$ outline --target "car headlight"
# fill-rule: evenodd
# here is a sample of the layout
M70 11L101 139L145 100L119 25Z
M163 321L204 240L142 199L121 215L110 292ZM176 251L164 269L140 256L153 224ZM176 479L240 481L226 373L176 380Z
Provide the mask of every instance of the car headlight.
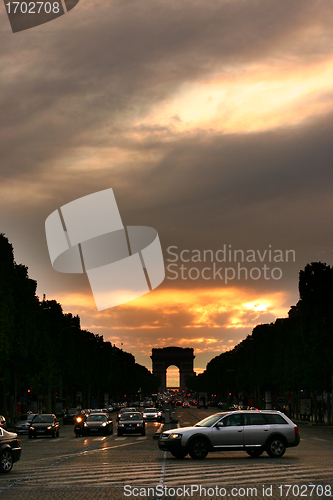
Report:
M48 426L47 429L47 430L51 430L52 428L52 426Z
M87 423L85 421L83 425L86 426L87 426Z
M182 435L183 434L173 433L169 435L169 439L181 439Z
M33 428L31 425L30 430L34 430L34 426Z
M108 424L105 422L101 424L103 425L101 426L105 426L104 427Z

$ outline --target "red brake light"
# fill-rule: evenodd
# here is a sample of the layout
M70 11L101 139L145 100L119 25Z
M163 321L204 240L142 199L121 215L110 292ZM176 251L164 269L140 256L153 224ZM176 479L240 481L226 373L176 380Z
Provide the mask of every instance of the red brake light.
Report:
M295 435L299 434L299 431L298 426L295 426Z
M17 441L17 445L20 446L20 443L18 438Z

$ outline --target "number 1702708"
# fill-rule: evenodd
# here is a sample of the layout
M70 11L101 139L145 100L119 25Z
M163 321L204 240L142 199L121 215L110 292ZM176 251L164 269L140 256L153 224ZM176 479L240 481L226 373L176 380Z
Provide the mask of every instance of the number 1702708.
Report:
M59 2L7 2L6 6L8 14L44 14L44 13L48 14L52 13L55 14L60 13L60 6Z
M314 484L304 484L300 485L294 484L293 485L287 484L282 485L278 485L277 488L279 492L280 497L289 497L293 498L298 497L323 497L332 496L332 486L327 484L328 485Z

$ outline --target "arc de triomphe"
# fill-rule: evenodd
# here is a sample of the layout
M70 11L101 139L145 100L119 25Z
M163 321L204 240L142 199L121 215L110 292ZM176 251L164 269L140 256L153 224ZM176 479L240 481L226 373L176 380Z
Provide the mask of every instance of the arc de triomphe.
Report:
M180 369L180 389L186 389L186 378L196 375L193 369L193 361L195 357L193 353L195 349L191 348L169 347L164 348L153 348L151 357L152 363L153 375L154 375L160 378L160 391L164 391L166 388L166 372L169 366L174 365Z

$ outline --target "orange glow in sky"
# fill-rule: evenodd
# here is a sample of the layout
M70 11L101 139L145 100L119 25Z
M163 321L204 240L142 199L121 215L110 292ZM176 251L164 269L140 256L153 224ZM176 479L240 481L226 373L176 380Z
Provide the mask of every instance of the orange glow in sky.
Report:
M173 345L183 347L193 347L196 354L212 352L220 353L233 347L252 330L256 324L271 321L275 321L276 317L286 317L289 307L289 299L287 294L282 292L259 294L253 289L233 288L221 288L186 290L160 288L126 304L100 312L96 311L92 296L76 294L65 295L60 298L64 309L80 315L82 327L104 336L104 340L109 340L119 346L119 340L122 339L124 350L139 349L142 355L147 358L146 365L150 366L149 358L152 347L163 347ZM197 370L204 369L204 366L196 366Z

